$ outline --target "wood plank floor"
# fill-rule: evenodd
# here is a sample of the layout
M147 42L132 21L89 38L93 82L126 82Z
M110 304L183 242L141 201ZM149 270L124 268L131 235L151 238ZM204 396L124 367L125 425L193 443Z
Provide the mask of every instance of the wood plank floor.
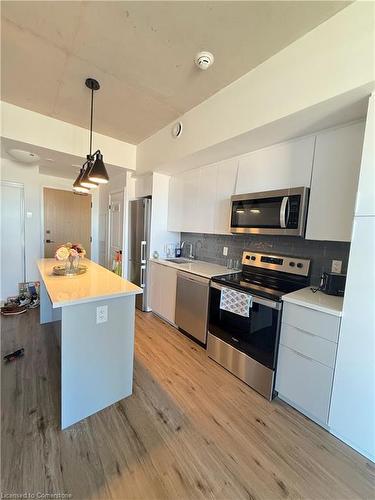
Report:
M207 357L204 350L151 314L137 313L134 395L64 431L59 430L59 324L39 326L38 310L16 317L2 319L2 353L24 345L25 357L7 365L2 364L2 494L29 493L70 494L75 499L262 499L293 498L318 499L337 499L374 498L375 478L374 465L281 401L268 402Z

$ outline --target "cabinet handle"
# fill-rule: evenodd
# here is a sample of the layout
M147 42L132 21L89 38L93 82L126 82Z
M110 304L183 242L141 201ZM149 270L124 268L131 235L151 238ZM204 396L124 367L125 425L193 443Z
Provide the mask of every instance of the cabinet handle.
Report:
M293 349L289 348L292 351L297 355L310 361L315 361L314 359L303 354L302 354L299 352Z
M310 336L321 338L324 340L328 340L325 338L313 333L307 331L301 328L295 326L288 323L284 323L284 324L289 326L301 332Z

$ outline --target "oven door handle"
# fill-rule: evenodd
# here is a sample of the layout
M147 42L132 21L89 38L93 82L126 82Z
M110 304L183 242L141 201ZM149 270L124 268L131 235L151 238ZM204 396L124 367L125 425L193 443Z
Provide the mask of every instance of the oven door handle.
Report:
M288 223L289 219L289 210L290 212L289 205L289 198L290 197L287 196L283 197L282 202L280 208L280 227L283 229L287 228Z
M242 291L228 286L228 287L223 286L211 281L211 283L210 287L221 291L224 288L228 288L233 289L241 293L244 293L248 295L251 295L253 303L257 303L264 306L272 308L272 309L281 310L282 306L282 303L254 295L250 294L247 294L247 292Z

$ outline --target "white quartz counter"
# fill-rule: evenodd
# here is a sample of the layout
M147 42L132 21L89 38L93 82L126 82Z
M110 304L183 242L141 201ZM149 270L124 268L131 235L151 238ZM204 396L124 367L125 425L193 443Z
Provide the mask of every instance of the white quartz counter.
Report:
M339 297L325 294L320 291L313 293L310 286L291 293L287 294L282 297L282 300L286 302L291 303L326 313L341 317L342 313L343 297Z
M73 276L58 276L53 274L53 267L60 263L53 258L49 259L39 259L38 264L39 272L44 283L54 309L62 306L95 301L105 299L137 294L142 293L142 289L92 261L88 259L82 259L82 264L88 267L87 272L81 275Z
M232 269L228 269L224 266L219 265L197 260L186 263L175 263L168 260L162 259L151 259L152 261L161 265L172 267L182 271L188 272L192 274L198 275L209 279L215 276L237 273L238 271Z

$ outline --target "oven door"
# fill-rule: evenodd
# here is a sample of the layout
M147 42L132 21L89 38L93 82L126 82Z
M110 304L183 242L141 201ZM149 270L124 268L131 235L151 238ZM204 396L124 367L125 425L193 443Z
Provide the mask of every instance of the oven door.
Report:
M231 233L276 234L285 234L303 236L304 232L307 212L308 188L295 188L287 190L281 190L266 192L232 196L231 201Z
M211 283L210 294L209 326L208 332L246 354L260 363L272 370L275 370L279 335L282 303L259 297L253 295L252 305L250 309L248 318L220 309L220 303L222 286L216 283Z

